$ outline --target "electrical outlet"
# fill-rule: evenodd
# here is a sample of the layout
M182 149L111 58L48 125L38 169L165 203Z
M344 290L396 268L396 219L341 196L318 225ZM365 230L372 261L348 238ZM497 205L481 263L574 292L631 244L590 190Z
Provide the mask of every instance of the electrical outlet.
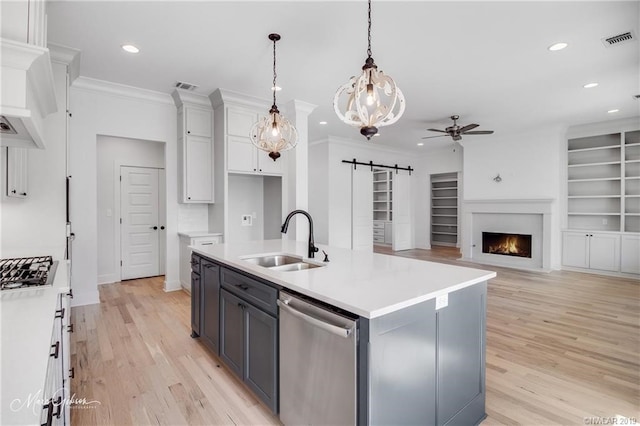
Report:
M438 310L444 308L448 306L448 294L446 294L436 297L436 304L435 309Z
M241 226L252 226L252 215L248 214L245 214L241 216Z

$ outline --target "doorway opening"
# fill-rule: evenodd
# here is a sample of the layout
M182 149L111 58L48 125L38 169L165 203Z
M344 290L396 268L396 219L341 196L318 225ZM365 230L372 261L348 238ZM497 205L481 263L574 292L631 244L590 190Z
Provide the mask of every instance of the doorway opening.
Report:
M166 254L166 218L165 143L161 142L98 135L97 141L97 200L98 284L117 282L122 280L161 275L165 274Z

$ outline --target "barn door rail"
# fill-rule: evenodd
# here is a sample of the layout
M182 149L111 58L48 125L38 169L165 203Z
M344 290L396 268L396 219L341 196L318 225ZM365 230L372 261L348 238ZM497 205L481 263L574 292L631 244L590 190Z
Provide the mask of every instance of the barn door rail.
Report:
M352 160L342 160L342 163L352 164L355 171L357 166L357 165L368 166L370 167L371 171L373 171L373 168L384 168L396 170L396 175L401 170L405 170L409 172L409 176L415 170L410 166L404 167L400 167L396 164L392 166L380 164L376 164L371 161L367 162L359 162L355 158Z

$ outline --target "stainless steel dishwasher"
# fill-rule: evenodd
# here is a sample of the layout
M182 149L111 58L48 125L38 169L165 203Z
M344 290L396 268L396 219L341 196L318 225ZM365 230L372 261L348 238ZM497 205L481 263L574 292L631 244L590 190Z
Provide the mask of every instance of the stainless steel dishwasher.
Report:
M357 327L356 318L341 312L335 312L310 301L281 291L278 303L280 310L279 320L280 342L280 419L286 425L355 425L357 404L357 366L356 361Z

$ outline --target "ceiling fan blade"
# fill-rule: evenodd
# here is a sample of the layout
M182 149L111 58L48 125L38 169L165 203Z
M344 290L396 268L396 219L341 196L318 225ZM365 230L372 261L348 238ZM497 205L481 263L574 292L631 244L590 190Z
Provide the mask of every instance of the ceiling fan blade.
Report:
M435 138L447 136L448 135L439 135L437 136L423 137L420 139L424 139Z
M481 130L479 131L472 131L464 133L467 135L477 135L492 134L495 132L491 130Z
M461 133L464 133L475 128L479 126L478 124L469 124L459 129L460 134Z
M448 133L444 130L436 129L431 128L426 130L431 131L444 133Z

